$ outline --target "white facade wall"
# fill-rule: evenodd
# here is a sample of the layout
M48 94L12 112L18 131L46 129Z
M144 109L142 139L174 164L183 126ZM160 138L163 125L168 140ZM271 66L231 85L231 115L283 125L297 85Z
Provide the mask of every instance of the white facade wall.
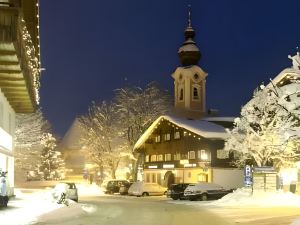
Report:
M11 187L15 186L14 185L14 159L13 155L14 145L15 121L15 113L9 103L0 89L0 170L8 172L7 177L8 177L8 181Z
M220 185L227 189L234 188L239 188L244 186L244 174L243 170L235 168L212 168L212 182Z

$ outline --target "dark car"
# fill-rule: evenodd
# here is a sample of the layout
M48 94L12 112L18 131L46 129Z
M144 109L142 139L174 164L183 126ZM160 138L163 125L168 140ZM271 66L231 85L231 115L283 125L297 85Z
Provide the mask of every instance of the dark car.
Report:
M190 183L181 183L179 184L172 184L168 189L167 193L167 197L172 198L174 200L180 199L180 200L184 199L184 191L189 184Z
M225 189L221 186L217 184L204 182L200 182L196 184L190 184L184 191L184 196L186 199L193 200L200 200L205 201L209 199L217 199L221 198L229 193L233 192L233 190L231 189Z
M121 186L126 184L129 183L127 180L120 180L114 179L112 180L108 180L107 182L103 182L103 184L101 186L106 194L110 194L119 193L119 190Z
M129 183L125 183L120 186L119 191L120 195L127 195L128 194L128 190L133 183L134 182L127 182Z

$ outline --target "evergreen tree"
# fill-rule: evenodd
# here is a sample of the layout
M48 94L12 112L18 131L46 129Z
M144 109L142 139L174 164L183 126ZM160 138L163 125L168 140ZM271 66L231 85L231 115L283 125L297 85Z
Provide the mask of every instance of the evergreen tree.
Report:
M43 174L45 180L47 180L60 179L64 177L65 165L64 161L61 156L61 153L58 151L56 151L56 139L49 133L45 133L42 137L41 143L43 147L42 153L41 156L41 163L40 170Z

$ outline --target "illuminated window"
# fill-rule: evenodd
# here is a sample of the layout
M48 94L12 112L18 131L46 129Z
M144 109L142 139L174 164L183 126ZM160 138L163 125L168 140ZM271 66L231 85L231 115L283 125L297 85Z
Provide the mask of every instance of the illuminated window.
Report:
M170 141L170 133L166 133L165 135L164 133L164 140L166 141Z
M165 154L165 161L171 161L172 159L171 158L171 154Z
M157 161L163 161L163 155L161 154L162 155L157 155Z
M162 181L161 183L161 174L159 173L157 173L157 183L161 185Z
M189 151L188 154L188 158L191 159L195 159L195 151Z
M198 158L202 160L209 160L209 156L206 150L201 150L199 151L198 152Z
M149 162L149 155L146 155L145 158L145 162Z
M176 153L175 155L174 153L174 160L181 160L181 156L180 153Z
M151 155L151 162L156 162L157 160L157 159L156 155Z
M154 172L152 175L152 183L156 183L156 174Z
M174 135L174 139L180 139L180 132L179 131L175 131Z
M155 136L155 142L158 143L162 140L161 139L160 135L156 135L158 136Z
M150 183L150 174L148 172L146 175L146 183Z

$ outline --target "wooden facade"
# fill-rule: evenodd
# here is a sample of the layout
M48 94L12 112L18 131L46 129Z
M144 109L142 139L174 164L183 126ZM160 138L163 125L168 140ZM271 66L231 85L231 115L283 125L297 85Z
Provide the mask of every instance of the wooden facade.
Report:
M144 169L144 180L147 182L156 182L166 186L168 186L170 182L175 183L204 181L211 182L212 180L212 168L233 168L232 163L233 157L230 153L228 158L220 157L218 152L224 152L224 139L218 138L208 138L202 136L166 119L162 119L156 126L143 144L136 148L135 151L141 153L143 167ZM174 180L172 181L168 181L168 174L174 174ZM187 179L190 175L191 179Z

